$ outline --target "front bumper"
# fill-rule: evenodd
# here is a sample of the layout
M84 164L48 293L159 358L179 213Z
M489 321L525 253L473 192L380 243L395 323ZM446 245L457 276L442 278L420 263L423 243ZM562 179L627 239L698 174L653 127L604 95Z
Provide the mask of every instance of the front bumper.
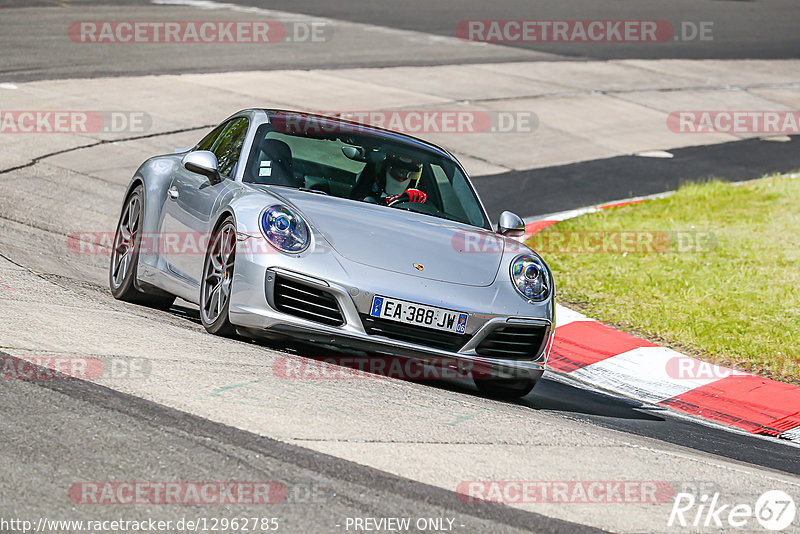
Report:
M255 290L255 282L260 279L261 298L255 298L251 292L249 299L231 298L230 321L253 335L269 337L282 336L319 344L437 362L458 362L462 368L491 372L492 376L502 378L539 377L544 370L553 338L553 321L547 318L534 318L500 314L470 313L464 345L454 351L368 333L361 319L361 315L368 315L374 292L365 289L358 290L330 281L278 267L265 268L252 263L237 262L234 286L236 292L244 291L245 285ZM343 325L331 326L285 313L277 309L273 297L275 281L279 275L323 290L335 298L344 321ZM533 325L545 328L545 334L538 352L529 358L507 359L481 356L475 350L493 331L508 325Z

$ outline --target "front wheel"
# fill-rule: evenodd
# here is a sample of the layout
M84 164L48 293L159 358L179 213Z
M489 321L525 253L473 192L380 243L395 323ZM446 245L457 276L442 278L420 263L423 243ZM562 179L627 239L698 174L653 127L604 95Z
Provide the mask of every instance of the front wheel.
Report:
M114 238L109 269L109 284L112 295L117 299L163 309L169 308L176 298L171 295L146 293L136 288L135 283L141 244L141 234L144 218L144 199L143 188L139 184L126 199Z
M226 219L212 235L211 243L206 254L201 284L200 307L200 313L202 324L209 333L224 336L230 336L235 334L235 327L229 322L229 311L231 288L234 271L236 240L236 229L232 219Z
M480 392L488 396L503 399L514 399L523 397L530 393L537 383L543 372L538 372L533 375L529 375L512 378L501 378L493 376L490 374L473 374L473 378L476 386Z

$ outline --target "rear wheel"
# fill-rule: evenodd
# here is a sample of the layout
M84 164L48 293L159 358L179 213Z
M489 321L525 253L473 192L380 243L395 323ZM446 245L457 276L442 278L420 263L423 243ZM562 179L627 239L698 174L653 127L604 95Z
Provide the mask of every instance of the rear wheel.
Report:
M231 287L234 269L236 242L236 229L232 219L226 219L212 235L209 248L206 255L201 283L200 308L201 322L209 333L225 336L231 336L235 334L235 327L229 321L229 310Z
M143 189L140 184L130 194L127 198L118 224L113 243L109 273L109 285L113 296L117 299L129 302L165 309L169 308L175 300L175 296L163 294L147 293L137 289L135 285L141 242L141 231L144 219L144 198Z

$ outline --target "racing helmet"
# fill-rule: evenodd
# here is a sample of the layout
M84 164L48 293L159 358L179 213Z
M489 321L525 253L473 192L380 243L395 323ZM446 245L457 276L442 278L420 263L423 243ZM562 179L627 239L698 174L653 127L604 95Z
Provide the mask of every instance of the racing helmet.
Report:
M404 156L390 155L386 159L385 164L384 189L387 195L398 195L403 193L413 183L413 188L417 187L422 171L422 165L418 162Z

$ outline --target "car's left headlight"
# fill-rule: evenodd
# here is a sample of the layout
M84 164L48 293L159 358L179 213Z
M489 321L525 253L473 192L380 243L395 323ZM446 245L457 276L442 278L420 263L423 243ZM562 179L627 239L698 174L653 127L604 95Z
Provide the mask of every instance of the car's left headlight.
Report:
M299 253L306 249L309 243L309 230L307 224L298 213L284 205L274 205L264 211L261 220L261 226L265 236L270 243L279 250L290 253Z
M547 268L542 260L535 256L526 254L518 257L511 263L510 275L515 287L521 295L527 299L538 302L546 300L549 296L551 292L551 278Z

